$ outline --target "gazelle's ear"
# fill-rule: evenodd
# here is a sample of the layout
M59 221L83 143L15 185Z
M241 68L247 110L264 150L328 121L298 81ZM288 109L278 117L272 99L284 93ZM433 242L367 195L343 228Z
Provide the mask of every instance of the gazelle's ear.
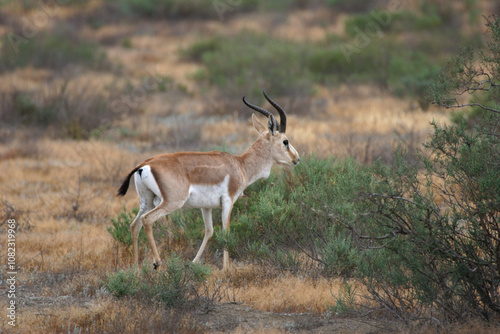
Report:
M266 130L266 127L259 121L258 117L254 114L252 114L252 122L254 127L256 131L260 134Z
M268 118L268 129L270 133L274 136L275 135L279 132L279 124L277 120L276 120L274 116L270 115Z

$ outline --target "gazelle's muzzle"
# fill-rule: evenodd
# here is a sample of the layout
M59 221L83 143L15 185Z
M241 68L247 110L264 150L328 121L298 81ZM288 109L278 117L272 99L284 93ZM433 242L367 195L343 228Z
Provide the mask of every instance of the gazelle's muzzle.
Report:
M290 150L290 154L292 158L292 166L295 166L299 164L300 162L300 157L298 153L293 146L290 145L289 150Z

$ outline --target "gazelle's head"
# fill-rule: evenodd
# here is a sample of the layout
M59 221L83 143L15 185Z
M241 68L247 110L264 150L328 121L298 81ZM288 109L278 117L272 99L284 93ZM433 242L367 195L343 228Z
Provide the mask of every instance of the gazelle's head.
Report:
M268 119L267 127L262 124L254 114L252 115L252 119L254 127L269 143L270 147L271 155L275 163L288 166L294 166L298 164L300 160L300 157L298 153L289 141L286 135L286 120L287 122L286 114L282 108L275 102L267 96L265 90L262 91L266 99L278 112L280 116L280 122L278 123L275 117L268 111L260 107L251 104L246 101L244 96L243 98L243 102L252 109L257 111L267 117Z

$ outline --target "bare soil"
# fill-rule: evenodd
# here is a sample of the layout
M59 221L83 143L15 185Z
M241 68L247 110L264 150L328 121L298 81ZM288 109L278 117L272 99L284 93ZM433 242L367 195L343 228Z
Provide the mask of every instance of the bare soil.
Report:
M268 332L327 333L376 333L399 332L404 328L401 323L382 319L372 319L365 317L337 317L328 313L321 315L317 315L309 313L282 313L268 312L252 308L241 303L233 303L209 304L205 305L191 306L186 312L190 322L196 328L195 332L234 332L238 333L257 332ZM89 314L95 314L100 305L116 298L106 294L98 298L84 297L74 297L70 295L46 296L35 286L20 289L18 298L17 323L22 323L26 314L32 321L36 319L37 326L14 328L3 323L0 326L0 332L5 333L26 333L37 332L38 329L42 330L61 309L79 309L78 313L85 312ZM74 328L80 328L78 316L72 319L70 315L66 318L60 319L62 328L67 328L69 332L76 332ZM7 302L6 294L2 294L2 304Z
M211 331L215 332L233 330L241 332L256 331L291 331L305 333L382 333L398 330L397 324L386 321L370 319L352 318L338 318L328 315L318 316L310 314L281 314L257 310L241 304L227 303L216 305L211 308L205 313L198 313L194 317L197 321Z

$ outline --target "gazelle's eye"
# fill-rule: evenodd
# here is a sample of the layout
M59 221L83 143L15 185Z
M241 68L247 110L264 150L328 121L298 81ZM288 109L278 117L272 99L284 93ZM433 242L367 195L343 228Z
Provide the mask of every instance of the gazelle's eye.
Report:
M289 145L289 141L288 140L284 140L283 143L286 147L287 146Z

